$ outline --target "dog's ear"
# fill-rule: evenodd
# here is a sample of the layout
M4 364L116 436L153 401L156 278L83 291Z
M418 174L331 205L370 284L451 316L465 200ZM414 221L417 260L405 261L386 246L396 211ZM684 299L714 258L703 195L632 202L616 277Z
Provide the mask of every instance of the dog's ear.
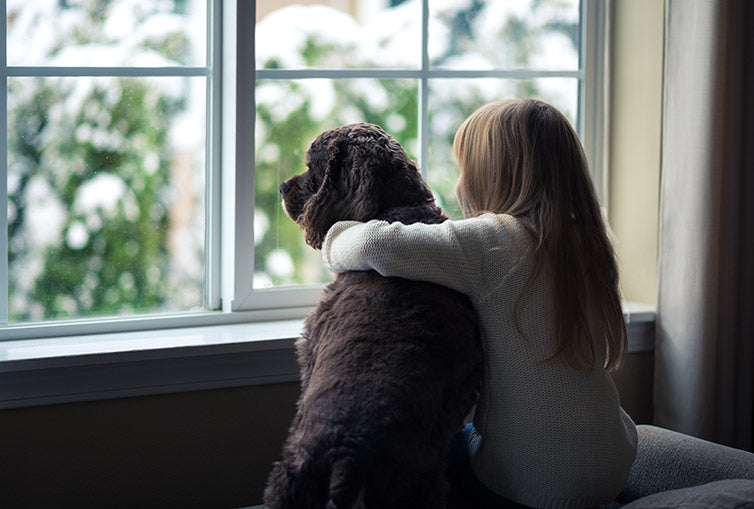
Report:
M342 167L347 156L348 137L340 135L317 139L310 149L310 153L316 153L316 158L312 156L312 162L322 169L320 183L316 191L305 204L300 222L305 234L305 239L308 244L315 249L320 249L327 232L332 225L339 220L348 219L345 214L346 208L347 193L345 187L341 181L341 176L344 172Z
M301 224L305 232L306 242L315 249L320 249L329 228L337 221L348 220L367 221L375 217L380 207L381 185L381 176L385 171L385 165L391 164L388 150L371 141L366 142L351 134L345 135L332 138L327 145L327 159L321 183L315 194L307 201L302 215Z

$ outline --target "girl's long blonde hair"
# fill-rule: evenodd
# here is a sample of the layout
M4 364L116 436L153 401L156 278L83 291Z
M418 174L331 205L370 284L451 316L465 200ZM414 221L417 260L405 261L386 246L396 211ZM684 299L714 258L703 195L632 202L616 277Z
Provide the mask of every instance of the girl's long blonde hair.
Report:
M588 323L587 305L598 305L607 349L604 369L608 370L617 366L626 350L626 332L618 286L618 270L615 256L588 169L588 165L578 136L565 116L552 106L537 99L515 99L494 102L480 107L459 128L454 139L454 152L461 171L459 191L467 217L487 212L506 213L519 219L534 238L534 270L521 295L548 262L552 267L557 308L556 325L557 349L547 361L559 357L576 369L592 369L595 361L595 347Z

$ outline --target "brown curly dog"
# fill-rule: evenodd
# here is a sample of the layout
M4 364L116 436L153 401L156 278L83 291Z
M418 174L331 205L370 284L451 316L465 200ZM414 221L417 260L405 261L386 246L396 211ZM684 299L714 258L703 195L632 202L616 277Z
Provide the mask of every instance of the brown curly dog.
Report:
M482 355L476 316L466 296L433 284L383 277L373 271L342 273L325 289L316 309L306 318L303 336L296 342L301 375L301 396L280 461L274 464L263 499L267 508L443 508L447 489L445 470L451 441L475 403L482 376ZM437 223L446 219L417 168L398 142L376 125L362 123L344 126L321 134L307 150L307 171L282 182L280 189L287 214L304 229L307 243L319 250L327 231L336 221L381 219L389 221Z

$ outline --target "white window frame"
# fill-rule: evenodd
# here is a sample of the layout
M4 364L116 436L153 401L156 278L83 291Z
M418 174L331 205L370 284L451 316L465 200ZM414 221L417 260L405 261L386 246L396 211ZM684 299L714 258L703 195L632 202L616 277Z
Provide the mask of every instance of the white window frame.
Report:
M298 380L293 344L301 329L303 316L313 308L322 286L253 290L253 148L249 140L253 140L255 111L253 86L256 78L351 77L408 78L420 80L420 162L427 160L427 83L430 78L494 77L498 78L577 77L581 85L577 127L583 139L599 191L605 187L602 149L606 125L605 48L609 0L582 0L582 56L578 70L563 72L505 71L468 72L430 69L425 57L419 70L309 70L301 71L255 70L253 58L255 3L247 0L212 0L213 16L208 16L207 37L216 37L204 67L122 70L123 75L199 75L208 79L207 227L220 235L206 245L207 263L215 285L208 290L208 308L217 310L199 313L105 318L0 326L0 408L250 385ZM112 68L47 69L7 67L4 45L0 50L0 93L7 96L7 77L43 73L74 75L112 75ZM625 310L629 325L629 343L635 335L639 351L650 350L653 310L627 304ZM0 260L0 288L7 289L7 255ZM5 0L0 0L0 31L5 45L6 15ZM7 145L0 143L0 168L7 169ZM7 205L7 178L0 178L0 200ZM423 0L422 26L426 34L428 0ZM0 292L0 309L7 309L7 290ZM8 140L5 121L0 124L0 139ZM7 117L7 101L0 101L0 115ZM1 235L0 246L7 253L7 235Z

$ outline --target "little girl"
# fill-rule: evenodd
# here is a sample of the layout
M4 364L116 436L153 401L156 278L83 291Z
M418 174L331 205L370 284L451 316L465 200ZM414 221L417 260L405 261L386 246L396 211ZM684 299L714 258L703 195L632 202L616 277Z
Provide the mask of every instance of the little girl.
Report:
M481 107L462 124L455 135L454 151L461 173L455 190L466 219L436 225L389 223L381 221L336 223L328 233L323 246L323 262L333 272L375 269L379 274L432 282L449 287L470 296L478 314L483 336L486 364L483 390L465 440L468 459L485 498L537 507L589 507L612 501L624 485L636 453L637 433L633 422L620 406L618 393L608 371L618 364L626 348L626 332L619 295L617 266L578 136L566 118L551 105L532 99L498 101Z

